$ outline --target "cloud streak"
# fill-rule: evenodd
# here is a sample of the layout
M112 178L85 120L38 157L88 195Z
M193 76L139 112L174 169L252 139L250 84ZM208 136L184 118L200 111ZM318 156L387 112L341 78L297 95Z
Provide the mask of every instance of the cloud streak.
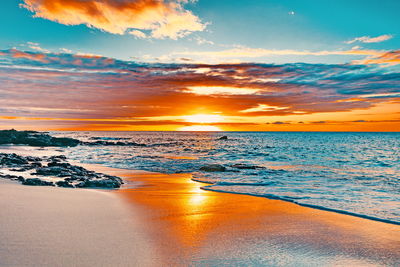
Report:
M388 51L360 49L359 48L347 50L331 50L314 51L285 49L283 50L258 48L253 48L242 46L238 46L233 48L215 51L177 51L160 57L169 60L183 57L196 62L225 62L230 60L243 61L243 59L252 60L259 58L274 56L366 56L372 58L381 56Z
M400 50L396 50L392 51L386 52L380 54L376 56L372 56L365 59L355 61L354 63L359 64L381 64L392 65L396 65L400 64Z
M94 55L67 54L28 52L12 49L0 51L0 116L9 118L14 117L68 120L70 124L83 125L96 122L113 125L117 123L128 125L162 125L168 121L172 121L182 124L182 116L198 114L220 114L227 118L239 118L243 122L256 122L260 116L300 116L370 109L382 103L400 101L400 73L398 68L388 68L371 65L328 64L258 64L254 63L240 64L174 64L144 63L125 61ZM275 121L288 121L276 117ZM319 118L312 121L322 121L327 119Z
M386 35L382 35L375 37L364 36L355 38L351 40L344 42L347 44L351 44L356 42L369 43L377 43L385 41L393 38L393 36L389 34L384 34Z
M67 25L77 25L84 24L89 27L96 28L114 34L122 34L129 33L141 38L149 37L162 39L167 38L177 39L195 31L203 31L206 26L201 20L190 11L184 9L183 5L188 1L184 0L173 0L169 1L163 0L88 0L84 1L80 0L22 0L25 2L20 6L33 12L35 17L39 17Z
M220 51L201 51L197 52L195 51L175 52L175 55L185 55L189 56L193 55L200 56L228 57L235 57L237 58L242 57L253 58L265 56L278 55L282 56L286 55L315 56L340 55L380 55L379 51L371 50L348 50L326 51L304 51L285 49L287 50L275 50L259 48L239 47Z

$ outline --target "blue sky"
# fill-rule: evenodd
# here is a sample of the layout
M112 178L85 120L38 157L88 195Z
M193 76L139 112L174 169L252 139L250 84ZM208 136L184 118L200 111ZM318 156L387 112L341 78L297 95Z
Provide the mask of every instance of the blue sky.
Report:
M192 12L206 27L201 31L196 31L176 40L168 38L161 39L153 38L140 39L128 34L113 34L97 28L90 28L85 25L66 25L42 18L33 18L33 12L19 6L24 1L6 0L1 2L3 13L0 19L0 48L5 49L14 47L24 50L29 50L28 42L36 43L42 48L58 53L62 47L75 52L97 54L120 59L153 60L158 57L165 56L161 61L173 61L179 57L179 52L188 51L220 51L239 46L244 47L277 50L289 49L303 51L326 51L347 50L357 46L361 49L393 50L400 47L400 20L398 16L400 1L390 0L379 1L363 0L343 1L289 0L217 1L201 0L183 5L184 9ZM273 63L301 62L320 63L342 63L361 58L362 56L335 55L329 56L271 55L254 58L241 58L242 61L255 61ZM382 35L392 35L391 39L381 42L370 43L356 42L349 45L343 42L362 36L376 37Z

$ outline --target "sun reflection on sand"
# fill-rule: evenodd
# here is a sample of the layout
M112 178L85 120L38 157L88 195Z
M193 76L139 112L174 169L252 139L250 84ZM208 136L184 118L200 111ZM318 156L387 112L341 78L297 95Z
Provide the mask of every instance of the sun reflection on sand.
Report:
M277 257L288 255L274 241L284 240L283 245L292 248L302 247L307 248L310 257L321 257L326 254L328 249L332 254L327 261L343 256L350 261L356 260L361 263L376 262L380 259L377 255L396 255L399 245L394 241L399 238L396 226L345 215L298 206L292 203L244 195L224 194L200 189L202 184L191 180L191 174L174 174L170 175L155 173L126 171L122 173L118 171L110 174L122 176L128 181L141 182L136 187L123 189L115 192L135 207L135 220L141 220L153 238L163 258L164 263L168 262L174 265L176 260L190 262L194 256L203 257L205 252L214 255L223 255L227 248L235 247L241 251L259 249L254 242L258 240L263 240L267 246L263 252L272 251L270 256ZM274 248L284 255L273 254ZM137 208L141 207L139 215Z
M192 209L195 210L195 209L200 207L200 209L202 205L206 205L209 200L209 198L205 192L206 192L199 187L197 183L192 181L193 183L193 188L190 192L191 194L189 198L188 199L188 206L192 206Z

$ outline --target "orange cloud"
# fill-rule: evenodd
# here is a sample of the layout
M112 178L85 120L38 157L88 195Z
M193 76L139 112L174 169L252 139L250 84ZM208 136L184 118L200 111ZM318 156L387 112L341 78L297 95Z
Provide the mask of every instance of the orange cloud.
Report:
M124 34L128 32L137 36L143 37L147 35L141 30L150 31L150 36L154 38L169 38L176 39L195 31L200 31L204 30L206 25L201 22L200 19L191 12L183 8L183 4L188 1L182 0L165 1L163 0L89 0L85 1L79 0L25 0L21 6L33 12L36 17L43 18L67 25L77 25L82 24L108 32L115 34Z
M132 62L92 55L80 55L24 52L15 50L1 50L0 75L0 116L7 120L6 124L19 126L30 125L52 126L48 129L72 128L89 125L98 129L174 130L180 127L196 125L196 121L212 126L220 126L225 130L273 130L279 127L287 127L300 130L308 129L317 131L327 125L332 130L340 127L336 124L314 122L344 120L358 121L393 120L398 119L400 83L400 76L391 68L362 65L338 64L333 65L300 63L275 65L258 63L205 65L201 64L156 64ZM371 131L372 123L351 122ZM387 121L383 124L392 124L393 130L399 123ZM224 119L217 123L219 117Z
M30 60L37 61L44 63L48 63L49 62L46 58L46 55L41 53L29 53L18 50L12 49L10 51L12 57L17 58L21 58Z
M394 50L396 51L391 51L379 54L379 55L373 57L369 57L366 59L354 61L354 63L361 64L382 64L395 65L400 64L400 50Z

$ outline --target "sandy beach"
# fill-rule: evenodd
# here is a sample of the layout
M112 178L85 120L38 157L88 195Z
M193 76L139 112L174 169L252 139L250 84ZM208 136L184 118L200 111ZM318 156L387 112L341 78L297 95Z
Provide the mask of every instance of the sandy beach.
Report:
M17 183L0 179L0 266L15 267L32 266L156 266L155 262L157 258L153 247L138 221L127 210L119 198L109 192L97 190L80 190L49 187L42 187L24 186Z
M303 207L283 201L250 196L213 192L200 189L202 184L192 181L190 174L177 174L173 175L113 169L100 166L82 165L98 171L121 176L129 183L120 190L90 190L24 186L11 182L1 181L0 192L0 238L0 266L397 266L400 262L400 234L398 226L330 212Z

